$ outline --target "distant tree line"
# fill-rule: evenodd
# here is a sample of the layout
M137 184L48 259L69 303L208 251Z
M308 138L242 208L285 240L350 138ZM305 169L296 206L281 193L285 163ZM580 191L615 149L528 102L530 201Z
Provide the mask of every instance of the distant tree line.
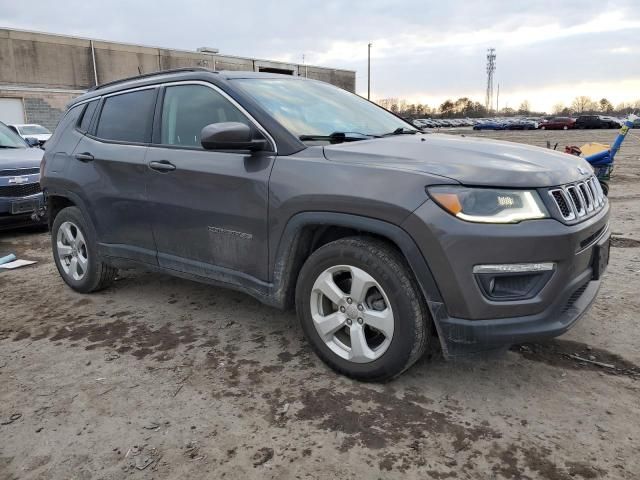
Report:
M549 114L545 112L539 112L531 110L530 101L524 100L517 109L509 107L501 108L498 112L494 110L488 111L483 104L465 97L461 97L456 100L447 100L437 107L432 107L425 104L410 104L405 100L397 98L389 98L381 99L376 102L381 106L401 116L412 119L428 117L435 118L478 118L494 116L543 116ZM640 111L640 99L633 102L624 102L614 107L610 101L605 98L595 101L586 96L577 96L568 107L561 103L554 105L551 114L566 116L588 114L626 115Z

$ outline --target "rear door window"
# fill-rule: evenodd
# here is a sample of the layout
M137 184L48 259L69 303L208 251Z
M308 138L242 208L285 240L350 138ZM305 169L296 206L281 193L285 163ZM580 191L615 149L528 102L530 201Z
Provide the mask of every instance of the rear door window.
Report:
M114 95L106 98L102 108L95 135L100 139L132 143L150 143L151 130L156 94L155 88Z

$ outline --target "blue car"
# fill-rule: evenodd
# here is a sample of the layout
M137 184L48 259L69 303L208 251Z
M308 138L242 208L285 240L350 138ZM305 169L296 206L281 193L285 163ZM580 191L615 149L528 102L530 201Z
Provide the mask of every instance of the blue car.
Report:
M42 219L33 220L34 214L41 211L43 206L43 196L40 186L40 162L44 152L39 148L34 148L0 121L0 230L34 224L34 222L43 223Z
M493 121L486 121L477 124L473 126L473 130L504 130L505 128L505 124L501 122Z

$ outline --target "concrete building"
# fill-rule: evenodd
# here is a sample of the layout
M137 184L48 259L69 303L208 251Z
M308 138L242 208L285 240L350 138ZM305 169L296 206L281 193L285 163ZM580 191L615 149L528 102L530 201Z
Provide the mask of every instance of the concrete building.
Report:
M55 128L68 102L94 85L149 72L184 67L198 66L218 70L263 71L303 76L331 83L349 91L355 91L355 71L224 55L214 49L204 48L194 51L176 50L111 42L75 37L0 28L0 121L7 123L37 123L51 129Z

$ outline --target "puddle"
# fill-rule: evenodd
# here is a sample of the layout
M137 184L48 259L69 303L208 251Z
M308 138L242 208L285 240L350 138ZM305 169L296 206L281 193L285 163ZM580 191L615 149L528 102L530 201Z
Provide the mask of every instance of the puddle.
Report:
M633 239L624 237L615 237L611 236L611 246L618 248L635 248L640 247L640 240Z
M640 367L616 354L578 342L557 339L539 343L527 343L513 346L511 350L521 354L525 359L544 363L554 366L579 370L588 370L601 372L610 375L626 375L640 380Z

